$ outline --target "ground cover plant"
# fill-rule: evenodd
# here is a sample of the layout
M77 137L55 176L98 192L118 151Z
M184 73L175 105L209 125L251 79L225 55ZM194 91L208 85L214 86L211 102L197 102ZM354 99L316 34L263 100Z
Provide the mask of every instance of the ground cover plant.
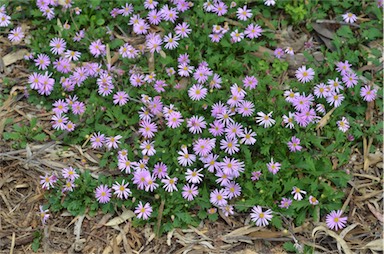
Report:
M302 224L306 219L323 222L331 229L337 231L348 225L348 207L343 207L344 188L350 178L347 170L342 167L349 159L352 146L365 137L373 137L373 144L381 144L380 122L373 124L366 116L367 109L382 105L381 77L359 70L367 61L378 67L381 52L361 50L360 44L381 38L382 14L379 1L363 5L354 1L335 2L273 1L141 1L38 1L29 12L24 12L28 2L15 1L1 7L0 25L15 46L27 43L31 53L25 56L32 69L24 94L31 103L43 105L54 112L52 123L56 138L66 143L92 147L99 156L99 166L107 168L113 175L92 175L90 171L81 171L69 165L60 172L41 176L41 184L46 193L47 202L41 208L42 223L46 223L50 212L66 209L74 215L87 213L92 215L99 211L114 213L124 207L133 210L135 226L153 223L159 235L173 228L199 224L202 219L218 220L219 216L248 215L256 226L270 226L280 229ZM291 78L287 78L289 63L298 53L290 46L283 48L277 46L276 29L291 24L313 30L311 20L332 16L337 25L332 43L334 51L322 45L323 60L319 61L310 53L314 46L308 40L302 46L306 62L296 68ZM31 125L21 127L15 124L13 133L4 133L3 138L16 141L13 145L22 147L30 140L44 141L47 137L31 120ZM25 38L26 27L18 26L17 19L30 17L33 28ZM265 53L260 57L251 54L264 47L275 49L273 54ZM286 244L287 249L300 251L303 246L296 242ZM364 21L363 14L375 17L374 21ZM286 20L278 20L281 14Z

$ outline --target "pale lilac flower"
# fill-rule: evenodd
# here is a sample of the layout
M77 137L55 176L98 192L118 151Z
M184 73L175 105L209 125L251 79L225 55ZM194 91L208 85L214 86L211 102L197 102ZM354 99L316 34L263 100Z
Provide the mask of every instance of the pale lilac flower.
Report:
M309 196L309 203L313 205L317 205L319 202L315 197L311 196Z
M134 212L136 215L137 213L137 218L146 220L150 217L152 212L152 208L149 203L147 203L143 206L142 202L140 201Z
M193 149L196 155L201 156L206 156L211 153L212 150L215 146L216 139L215 138L211 139L205 138L200 138L196 140L195 140L193 145Z
M147 9L155 9L158 4L158 2L154 0L145 0L144 4L144 8Z
M342 15L342 16L345 22L347 23L351 23L351 24L355 22L357 20L357 16L354 14L349 12Z
M71 167L67 168L63 168L62 170L62 174L64 178L69 180L71 181L75 181L78 177L79 179L79 174L77 174L76 170Z
M334 107L339 107L344 99L345 98L343 94L338 94L335 92L330 92L328 96L326 98L327 104L328 102L330 106L334 105Z
M241 195L241 186L237 183L233 181L231 181L225 185L225 194L227 195L228 199L231 199L237 197Z
M103 44L102 43L100 39L94 41L90 44L89 49L90 52L93 56L98 57L106 54L106 46Z
M109 202L112 195L111 193L111 189L106 185L100 185L96 188L95 192L95 196L98 202L104 204Z
M314 89L314 93L317 98L323 98L327 97L329 92L327 90L327 86L323 83L319 83L321 84L317 84Z
M139 131L142 136L146 138L152 138L154 137L156 132L157 132L157 128L156 124L151 122L151 121L144 120L140 122L140 126Z
M153 175L159 179L163 179L164 178L168 175L167 170L167 165L162 162L159 162L155 164L154 167L153 171Z
M220 1L217 1L213 6L212 11L216 13L218 16L222 16L226 14L227 12L228 7L227 6L224 2Z
M176 112L176 111L171 113L166 117L167 121L167 126L174 129L174 128L178 128L182 123L184 121L180 112Z
M168 192L178 191L176 184L177 184L178 178L174 177L175 178L171 178L168 176L166 176L166 178L161 180L161 181L164 185L163 188Z
M342 81L345 85L347 88L351 88L358 84L358 76L353 72L352 72L348 71L350 72L345 72L345 73L342 77Z
M238 19L244 21L245 21L251 17L252 17L252 13L251 10L247 9L247 7L248 6L244 5L243 8L238 8L236 14Z
M6 27L11 23L10 21L11 19L12 18L4 13L0 13L0 27Z
M188 63L183 62L185 63L180 63L178 66L178 74L182 77L189 77L192 72L193 72L194 68L193 66L189 66Z
M272 118L272 114L273 112L266 114L262 112L259 112L257 113L258 117L256 117L256 123L263 126L264 128L268 128L275 124L277 122L273 119Z
M303 83L306 83L312 80L313 80L315 73L313 69L311 68L307 69L306 66L301 66L295 73L297 80Z
M243 32L239 32L237 28L236 30L235 30L230 34L231 38L232 41L235 42L239 42L244 38L244 34Z
M130 194L131 196L131 191L128 187L129 183L124 183L124 178L121 184L120 183L116 181L114 185L113 183L112 189L115 191L114 194L117 195L118 198L123 199L127 199Z
M180 155L177 159L178 159L178 163L182 166L189 166L193 164L196 160L196 156L193 154L189 154L186 146L182 146L181 151L178 152L179 156Z
M224 215L228 217L229 215L233 215L234 213L233 209L234 209L232 205L228 205L220 207L221 211L225 214Z
M154 141L145 140L140 146L140 149L142 149L142 153L143 155L152 156L157 153L156 152L156 151L154 147Z
M231 177L239 177L240 175L240 173L244 172L245 168L244 170L245 165L244 162L237 160L237 159L225 157L221 163L218 165L220 165L220 169L224 172L223 173Z
M344 74L345 74L351 71L351 68L349 67L353 66L346 60L345 62L341 62L341 61L336 64L336 70L343 75Z
M211 42L217 43L222 39L224 35L220 33L212 33L214 34L209 34L209 38L211 39Z
M183 198L189 200L187 201L192 201L198 194L198 189L194 184L190 185L187 184L183 186L182 191L183 189L182 194Z
M198 133L202 133L203 129L207 128L206 127L206 123L205 120L203 116L192 116L191 118L187 120L187 127L189 128L189 132L193 133L194 134Z
M224 173L221 169L218 169L215 175L217 178L215 182L221 185L222 186L226 186L234 177L232 175Z
M298 92L293 92L291 88L290 90L288 90L284 91L284 94L283 94L285 98L286 101L290 103L292 103L295 99L296 97L300 95Z
M294 51L292 47L287 47L284 52L288 54L293 56L294 55Z
M216 189L210 193L210 201L212 204L221 207L219 206L223 206L227 205L227 200L228 196L226 194L224 189L219 189L221 190Z
M63 54L66 48L66 43L64 39L63 38L59 38L55 37L56 38L51 39L49 46L52 48L50 50L53 54L58 55Z
M42 205L39 206L40 211L39 215L42 222L42 224L46 224L47 219L49 218L50 214L48 214L49 210L48 209L44 210Z
M252 174L251 179L252 181L256 181L259 180L261 175L262 175L261 171L253 171Z
M126 3L125 6L121 6L121 10L120 8L119 13L120 14L125 17L128 16L133 13L134 9L133 5L131 4Z
M258 79L257 81L256 77L252 76L246 76L242 81L245 88L251 89L255 89L258 83Z
M302 190L299 188L295 186L294 185L292 192L290 193L294 195L294 199L296 200L300 200L299 201L303 199L302 194L306 194L306 191Z
M128 156L120 156L118 159L118 166L119 170L124 171L126 172L124 173L130 174L131 172L131 167L133 167L137 166L137 164L136 162L132 162L126 157Z
M288 147L291 152L301 151L302 150L302 146L300 146L300 139L299 139L295 136L293 136L289 142L287 142Z
M285 128L288 128L293 129L294 127L294 114L291 112L289 112L287 117L285 114L283 117L283 123L285 124Z
M282 208L288 209L291 204L292 204L292 200L289 198L287 198L283 197L281 201L280 200L280 204L279 207Z
M221 140L220 143L220 149L223 150L230 155L232 155L236 153L240 150L239 147L238 140L235 138L230 138L226 137L226 138Z
M16 27L15 29L11 30L8 36L8 39L12 42L17 43L21 42L21 41L25 36L22 30L22 27L18 26L20 27Z
M50 188L54 188L54 185L57 181L57 177L54 175L48 176L48 174L44 175L46 176L40 176L40 184L41 184L43 189L49 190Z
M161 22L162 18L161 13L155 9L154 9L150 11L149 10L147 17L148 21L149 19L150 24L157 25Z
M267 226L272 218L273 217L272 212L273 211L269 209L265 211L263 211L261 206L254 206L250 215L253 222L255 222L256 226Z
M174 23L178 17L178 13L176 9L175 8L171 8L169 9L168 5L164 5L161 10L161 14L163 19L166 21L172 21L170 22Z
M360 89L360 96L363 97L363 100L369 102L374 101L376 99L377 89L370 87L372 86L366 85Z
M208 89L203 87L201 84L195 84L188 90L188 94L190 98L194 101L198 101L205 98L208 92Z
M275 175L280 169L281 165L279 162L274 162L274 161L272 157L271 162L267 163L267 167L269 171L270 172Z
M116 135L118 136L111 137L107 137L105 141L105 144L108 150L110 150L112 148L116 149L118 148L118 144L121 143L120 140L123 137L120 135Z
M118 104L121 106L125 105L128 101L130 99L128 99L129 97L127 93L123 91L120 91L115 94L114 94L113 98L113 102L115 105Z
M332 210L326 217L326 221L327 227L333 230L338 230L344 228L347 221L347 217L341 217L343 212L344 211L338 210L339 211Z
M55 107L52 110L56 115L64 113L67 113L68 111L68 106L67 102L63 101L65 100L60 99L56 101L55 101L52 106Z
M217 163L217 158L218 160L219 156L214 154L209 154L205 159L204 169L205 168L207 168L209 172L213 173L214 171L219 169L220 167L218 161Z
M255 140L257 139L253 138L257 136L255 132L252 131L252 129L249 129L249 131L246 127L244 131L238 136L241 138L240 142L241 144L252 145L257 141Z
M272 6L270 5L274 6L276 2L275 0L264 0L264 4L267 6Z
M53 115L51 119L52 120L51 123L53 128L57 130L65 130L66 123L68 122L68 117L66 115L58 114L57 115Z
M337 121L337 123L339 130L341 130L343 132L349 131L348 130L350 127L348 120L344 117L341 117L343 118L339 121Z
M75 61L79 60L79 59L81 55L81 53L77 51L67 50L64 55L65 57L71 61Z
M71 109L72 107L72 113L76 115L79 115L84 113L85 111L85 104L82 102L77 101L73 103Z
M337 77L335 80L328 79L327 85L328 83L331 92L334 92L338 93L341 91L339 90L344 90L343 86L340 83Z
M274 52L274 56L279 59L284 56L284 52L282 48L276 48Z
M240 137L240 136L243 132L243 126L240 124L236 122L232 123L229 123L225 129L226 137L229 138L233 138Z
M104 134L100 134L100 132L96 133L94 133L91 138L90 140L91 142L92 148L97 149L102 147L105 141L105 136Z
M189 169L187 169L187 172L185 174L186 181L189 183L199 184L202 180L202 178L204 175L200 173L203 169L201 169L197 170L196 167L193 171Z
M263 31L263 30L259 25L251 23L251 24L248 25L244 32L245 36L250 39L252 39L260 37Z
M192 32L192 29L189 28L189 24L185 22L178 24L175 28L175 33L181 37L181 38L185 38L189 36L188 35Z
M72 123L74 122L68 121L66 124L65 130L69 132L71 132L75 129L76 125L77 124Z
M50 64L51 63L49 57L47 55L43 54L38 54L37 59L36 59L33 61L37 64L36 65L39 69L40 70L46 70L47 68Z

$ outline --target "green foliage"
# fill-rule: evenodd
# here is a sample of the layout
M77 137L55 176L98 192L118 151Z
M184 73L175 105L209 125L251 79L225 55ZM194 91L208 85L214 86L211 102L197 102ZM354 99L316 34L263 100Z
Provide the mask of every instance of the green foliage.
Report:
M42 238L42 236L41 232L37 230L38 231L35 231L33 235L34 237L32 242L31 247L33 251L33 252L37 252L40 247L40 243Z

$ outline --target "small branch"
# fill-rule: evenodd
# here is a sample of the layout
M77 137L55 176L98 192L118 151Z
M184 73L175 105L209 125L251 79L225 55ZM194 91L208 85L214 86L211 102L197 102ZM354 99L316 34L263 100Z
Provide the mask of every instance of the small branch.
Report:
M360 28L360 26L356 24L352 23L342 22L344 21L328 20L316 20L316 23L321 24L333 24L348 25L353 27Z

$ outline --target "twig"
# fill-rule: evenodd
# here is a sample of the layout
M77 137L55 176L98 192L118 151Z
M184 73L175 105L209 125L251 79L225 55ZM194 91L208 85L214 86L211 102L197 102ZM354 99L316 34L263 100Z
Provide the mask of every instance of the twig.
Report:
M356 24L352 23L342 22L344 21L328 20L316 20L316 23L322 24L326 23L324 24L333 24L348 25L353 27L360 28L360 26Z

